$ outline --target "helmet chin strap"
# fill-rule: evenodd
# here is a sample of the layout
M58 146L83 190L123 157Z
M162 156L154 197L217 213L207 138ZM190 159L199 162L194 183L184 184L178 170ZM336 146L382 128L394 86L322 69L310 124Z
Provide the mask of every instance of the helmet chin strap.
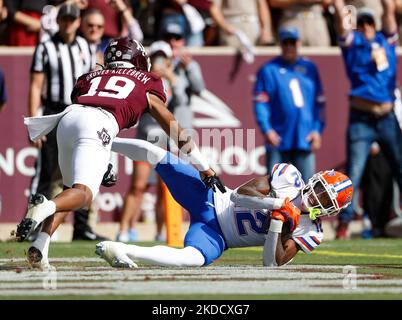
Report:
M308 206L305 202L302 196L301 195L296 199L299 199L300 204L298 205L297 205L302 211L310 213L309 214L309 216L311 220L316 220L317 216L321 214L321 209L317 208L313 208Z

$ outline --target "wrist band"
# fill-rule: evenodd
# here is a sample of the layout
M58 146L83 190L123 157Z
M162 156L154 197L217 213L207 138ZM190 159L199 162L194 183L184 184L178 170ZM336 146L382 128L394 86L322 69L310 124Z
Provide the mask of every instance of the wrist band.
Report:
M279 220L271 219L269 230L270 231L276 233L281 233L283 224L283 222Z

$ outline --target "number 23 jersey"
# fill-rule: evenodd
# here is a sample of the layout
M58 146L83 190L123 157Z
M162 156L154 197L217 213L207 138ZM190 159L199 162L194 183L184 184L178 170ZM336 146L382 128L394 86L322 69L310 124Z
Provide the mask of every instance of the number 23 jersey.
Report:
M120 130L134 126L148 107L148 99L147 95L150 93L155 95L165 103L166 101L166 95L162 80L152 73L133 69L119 68L115 69L110 69L94 71L83 75L77 80L70 98L74 103L101 108L113 114L119 126Z
M231 192L227 192L223 194L218 191L215 194L215 207L217 218L228 247L230 248L256 246L263 246L265 241L265 235L270 222L270 211L265 209L255 210L238 206L233 203L230 199ZM291 235L291 237L305 253L310 253L320 244L323 238L323 232L320 220L318 219L314 221L310 219L308 214L305 213L300 216L299 224ZM293 166L289 166L289 170L281 170L286 168L287 164L282 163L275 166L272 175L271 186L273 191L281 198L289 197L292 199L296 198L300 192L300 187L296 181L300 175L299 171Z

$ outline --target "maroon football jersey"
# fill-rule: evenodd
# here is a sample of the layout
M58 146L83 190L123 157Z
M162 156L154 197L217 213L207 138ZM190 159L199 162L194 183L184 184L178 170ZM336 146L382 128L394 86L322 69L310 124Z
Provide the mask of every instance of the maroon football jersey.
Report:
M120 129L129 128L135 125L140 117L148 107L147 92L157 96L164 102L166 102L166 96L162 80L153 74L144 71L140 71L133 69L119 68L117 69L111 69L95 71L83 75L77 80L70 98L74 103L101 108L107 110L115 116Z

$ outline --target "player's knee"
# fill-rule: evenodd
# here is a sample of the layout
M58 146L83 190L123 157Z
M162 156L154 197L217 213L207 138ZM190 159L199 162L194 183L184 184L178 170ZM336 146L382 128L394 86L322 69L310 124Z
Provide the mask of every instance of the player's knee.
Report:
M93 199L93 195L91 189L85 185L79 184L74 184L72 187L73 190L75 190L77 199L79 197L83 207L89 208L91 204Z

